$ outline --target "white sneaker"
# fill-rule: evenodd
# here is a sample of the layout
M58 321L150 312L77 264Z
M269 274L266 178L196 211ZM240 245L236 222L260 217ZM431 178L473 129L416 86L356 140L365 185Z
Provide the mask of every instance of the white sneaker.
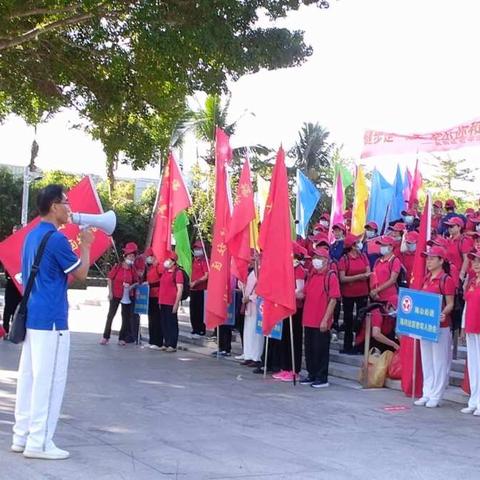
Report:
M11 447L11 451L17 453L23 453L25 449L25 447L24 445L12 444Z
M480 410L478 407L473 413L474 416L480 416Z
M425 397L421 397L421 398L415 401L414 404L414 405L419 406L425 406L429 400L429 399Z
M477 410L473 407L468 407L468 406L466 407L461 409L460 412L463 414L472 414Z
M23 455L27 458L39 459L52 460L63 460L69 458L70 455L68 451L63 450L56 447L54 447L46 451L38 450L24 450Z
M234 357L236 360L243 360L245 359L243 354L239 355L238 355Z
M160 347L156 345L153 344L149 345L149 348L153 350L161 350L161 347Z
M428 408L434 408L439 407L439 401L435 400L429 400L426 404L425 406Z

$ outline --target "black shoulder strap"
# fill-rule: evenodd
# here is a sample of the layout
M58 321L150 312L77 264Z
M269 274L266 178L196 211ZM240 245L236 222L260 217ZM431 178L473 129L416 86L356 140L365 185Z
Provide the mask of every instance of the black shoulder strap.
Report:
M31 268L30 274L23 294L22 303L25 308L29 297L33 286L36 275L38 273L40 262L42 258L46 245L48 241L51 236L56 231L48 231L44 236L40 244L37 252L35 256L34 262Z
M324 283L324 290L327 296L327 298L329 298L330 288L330 279L332 275L336 275L335 271L333 270L329 270L327 273Z

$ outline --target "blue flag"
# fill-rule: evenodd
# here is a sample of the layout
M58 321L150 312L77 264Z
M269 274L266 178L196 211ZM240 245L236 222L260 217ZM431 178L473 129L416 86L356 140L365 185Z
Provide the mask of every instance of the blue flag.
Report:
M297 186L296 209L296 219L298 222L296 225L296 233L306 239L308 224L313 213L320 198L321 194L312 182L297 168Z
M397 163L397 168L396 175L393 187L393 194L390 207L389 213L389 217L388 221L391 221L399 219L402 217L401 212L405 210L404 194L404 182L399 165Z
M384 223L388 208L391 202L393 193L393 186L375 169L372 174L371 191L367 214L367 221L374 221L378 226L380 231Z

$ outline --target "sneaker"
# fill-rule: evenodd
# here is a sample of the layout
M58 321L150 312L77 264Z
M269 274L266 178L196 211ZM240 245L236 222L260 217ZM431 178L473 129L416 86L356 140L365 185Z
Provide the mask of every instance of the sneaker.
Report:
M302 385L311 385L314 381L314 379L308 376L307 377L301 378L299 382Z
M102 338L101 342L100 340L100 345L107 345L109 343L109 339L105 338Z
M240 355L238 355L234 357L236 360L244 360L244 355L242 354Z
M425 406L429 400L427 397L421 397L421 398L415 401L414 400L414 405L419 406Z
M122 346L126 346L126 342L122 340L121 339L118 343L118 345Z
M200 338L200 335L197 333L193 333L191 334L192 338Z
M240 364L244 366L249 366L253 363L256 363L252 360L245 360Z
M257 374L263 374L264 372L264 371L263 367L255 367L252 371L252 373Z
M161 346L160 349L162 351L166 351L167 349L167 347L165 346Z
M12 452L19 453L23 453L25 449L25 445L12 444L10 449L11 449Z
M468 407L468 406L466 407L461 409L460 412L463 414L475 414L473 413L477 410L476 409L475 407Z
M272 377L273 379L278 380L282 380L284 376L287 372L283 370L282 370L278 372L273 374Z
M293 382L294 378L295 378L296 381L298 379L298 375L293 373L292 371L287 371L283 377L282 376L281 381L286 382Z
M474 416L480 416L480 410L478 407L473 413Z
M314 388L325 388L329 387L329 384L330 383L326 382L315 381L311 383L311 387Z
M176 349L176 348L171 347L167 347L165 351L171 353L178 351Z
M56 447L50 449L45 451L39 450L24 450L23 453L24 457L29 458L37 459L54 460L61 460L69 458L70 455L68 451L60 449Z
M149 347L152 350L161 350L161 346L160 348L159 346L154 344L150 344Z
M434 408L439 407L439 401L435 400L430 400L424 405L428 408Z

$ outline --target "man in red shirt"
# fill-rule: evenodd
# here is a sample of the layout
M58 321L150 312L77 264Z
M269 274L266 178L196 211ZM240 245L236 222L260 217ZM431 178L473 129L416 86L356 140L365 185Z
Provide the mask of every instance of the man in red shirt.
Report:
M204 296L207 288L209 271L208 260L205 254L202 243L198 240L193 243L193 254L192 271L190 287L190 318L193 335L205 335L206 327L204 321Z
M312 271L305 286L305 300L302 321L305 331L305 357L308 376L300 381L301 384L310 385L314 388L328 387L328 368L329 364L330 332L333 321L333 313L337 302L341 297L338 277L336 272L328 269L329 261L329 252L326 248L313 250Z

